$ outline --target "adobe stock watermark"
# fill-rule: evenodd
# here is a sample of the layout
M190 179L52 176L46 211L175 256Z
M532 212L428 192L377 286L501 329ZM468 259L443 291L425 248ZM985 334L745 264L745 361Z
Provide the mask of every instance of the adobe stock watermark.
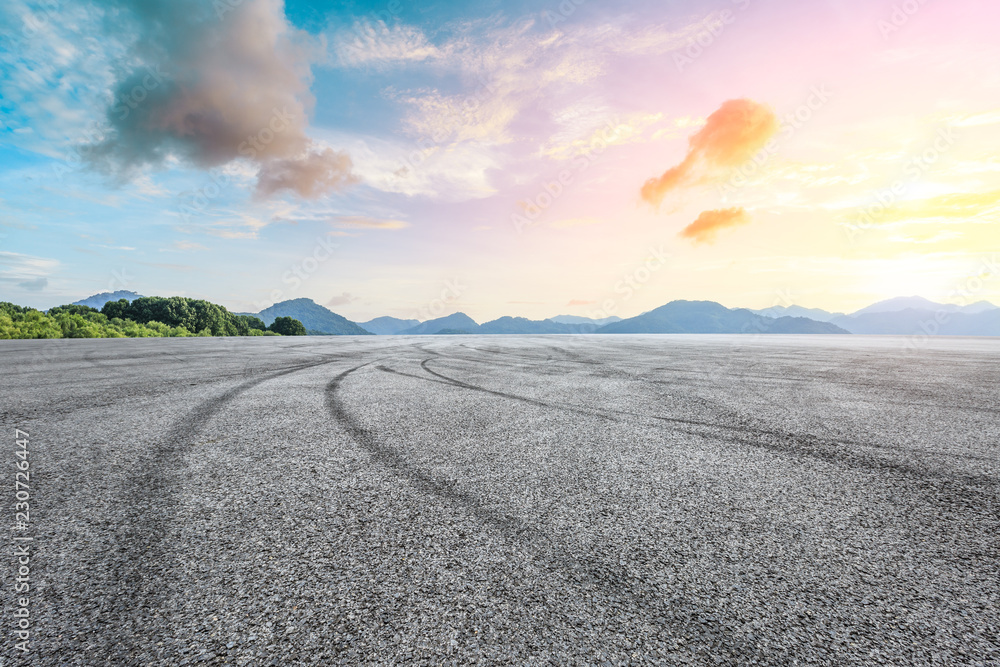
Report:
M136 84L126 92L113 98L111 111L116 114L119 120L124 121L128 116L148 99L151 92L162 85L166 75L158 64L147 68ZM57 180L62 180L65 175L84 165L86 147L100 144L107 136L107 127L94 120L83 131L78 142L70 150L69 156L63 160L53 163L52 168Z
M209 178L207 182L195 189L186 202L181 204L178 209L178 214L185 223L190 223L192 217L202 214L209 209L213 201L219 197L232 182L232 177L226 172L224 167L216 167L208 171ZM287 106L280 109L274 107L268 121L257 132L247 136L236 148L239 155L254 161L269 148L275 139L291 126L294 116L287 111Z
M244 0L213 0L213 8L218 19L222 20L225 15L230 12L233 11L244 4Z
M455 128L472 118L487 100L497 92L497 84L480 73L477 87L474 92L466 96L457 109L453 107L443 121L438 123L437 129L429 136L423 136L417 139L415 148L400 160L398 167L394 172L397 176L404 178L420 167L432 157L434 153L450 139L455 133Z
M605 299L600 303L600 309L591 311L588 315L591 319L603 319L615 315L621 306L629 301L651 280L655 273L662 269L670 258L662 246L656 247L650 246L646 258L630 272L624 274L620 280L616 282L612 289L616 296Z
M909 23L912 18L927 4L929 0L904 0L902 3L893 5L888 19L880 19L877 23L877 27L884 40L889 40L892 35L900 30Z
M17 640L13 646L23 655L29 653L32 630L31 605L30 593L32 588L31 570L32 548L33 538L30 533L30 505L32 488L29 453L29 433L15 428L14 436L15 444L14 451L16 471L14 481L14 524L12 528L13 554L16 565L13 589L16 595L12 621L13 633Z
M733 170L729 178L717 186L718 193L724 202L728 201L728 196L749 184L751 178L760 172L779 151L783 142L788 140L813 119L814 115L826 105L833 96L826 84L811 86L809 95L803 103L783 116L780 121L778 136L772 138L752 158Z
M566 21L576 12L577 8L585 4L588 0L563 0L557 6L555 11L546 9L542 11L542 19L546 21L550 28L555 28L558 24Z
M617 119L609 120L598 136L591 140L591 144L587 152L573 158L570 167L559 172L554 178L547 180L535 195L519 202L524 212L511 214L511 223L517 233L521 234L525 229L540 224L540 218L567 190L575 181L577 177L588 169L603 156L611 143L619 137L621 126Z
M133 281L133 277L128 275L127 268L123 267L118 270L112 270L110 279L108 283L107 291L112 292L118 291L119 289L126 290Z
M281 281L293 292L298 289L317 272L322 265L334 256L334 252L340 245L332 240L337 237L329 233L325 236L316 238L315 243L311 251L299 260L294 262L282 276ZM256 302L257 307L261 310L281 301L286 293L284 289L273 289L269 296L269 300Z
M978 300L988 283L1000 276L1000 257L995 253L989 257L983 259L981 265L975 273L966 277L946 296L946 301L952 301L957 300L959 306L967 306ZM957 313L943 308L938 308L931 317L922 321L918 325L922 333L910 335L904 342L903 350L910 353L918 351L927 345L931 337L939 335L942 327L948 324Z
M422 322L442 317L450 310L466 291L467 287L461 283L459 278L454 278L444 281L440 294L426 304L416 309L413 318Z
M725 31L727 27L733 25L737 19L737 13L730 9L723 9L718 18L704 20L703 29L695 34L681 52L674 52L673 59L678 71L682 73L705 53L705 51L715 44ZM745 10L751 5L751 0L730 0L741 11Z
M908 193L910 185L920 180L957 142L957 135L952 127L938 129L933 144L919 154L908 158L903 167L904 178L897 179L890 186L872 194L871 203L865 206L856 214L855 221L843 226L850 242L855 243L863 232L876 226L879 219L883 216Z
M112 110L118 115L118 119L123 121L148 98L150 92L158 88L163 82L165 75L158 64L146 68L146 72L139 81L127 93L115 98Z
M52 163L52 169L56 180L62 181L65 175L82 167L85 161L83 153L84 147L99 143L107 136L105 127L96 121L90 123L80 136L81 141L71 148L67 158Z
M59 19L58 13L62 4L55 0L49 2L42 2L28 15L24 17L24 24L21 32L24 37L30 39L34 37L38 32Z

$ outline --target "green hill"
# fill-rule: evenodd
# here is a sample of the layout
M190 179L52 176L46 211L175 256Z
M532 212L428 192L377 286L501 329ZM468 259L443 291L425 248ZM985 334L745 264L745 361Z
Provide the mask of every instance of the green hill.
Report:
M372 335L369 331L307 298L298 298L277 303L255 315L264 321L269 327L277 317L290 317L300 321L310 334L335 335Z

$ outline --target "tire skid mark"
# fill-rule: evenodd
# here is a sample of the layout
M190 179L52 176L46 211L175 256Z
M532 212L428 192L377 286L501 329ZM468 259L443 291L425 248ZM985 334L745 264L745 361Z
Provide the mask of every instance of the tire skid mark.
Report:
M339 397L345 379L371 363L356 366L337 375L327 386L327 407L339 426L377 462L409 482L416 488L453 504L502 534L506 539L517 542L531 551L537 561L549 569L566 572L570 581L598 586L608 594L632 607L637 619L647 618L649 606L658 607L663 618L671 619L667 626L691 640L686 643L684 648L704 648L706 642L699 642L698 635L710 627L715 641L710 643L712 649L723 653L728 664L734 664L739 658L757 651L737 638L709 612L682 598L663 599L656 587L630 571L624 565L574 555L569 547L524 521L498 509L496 502L488 504L474 494L457 488L454 482L438 479L410 462L405 455L388 445L381 443L374 433L357 422ZM449 380L440 384L453 385Z
M694 429L676 429L681 432L714 442L721 441L767 451L820 461L840 467L864 471L877 470L889 472L913 480L930 495L935 502L941 502L941 492L963 498L966 504L979 511L1000 518L1000 507L997 503L998 480L988 475L976 475L954 471L940 473L916 466L835 448L837 443L826 442L816 437L803 434L786 434L745 427L706 425L705 428L734 431L731 435L714 434ZM860 445L864 447L879 447L876 445ZM654 417L661 420L666 418Z
M392 447L380 444L371 432L361 426L354 420L338 397L338 393L344 380L353 373L369 365L363 364L345 371L333 379L327 386L327 407L336 420L348 433L352 439L372 455L378 462L404 476L418 488L431 494L447 498L465 507L484 522L495 526L507 534L518 535L530 529L513 516L501 514L480 502L476 496L457 489L454 482L439 479L411 465L404 456Z
M500 355L506 359L520 359L523 363L493 359L488 361L451 354L443 358L456 359L478 363L502 364L512 367L523 367L529 362L537 362L541 361L559 364L576 364L594 366L601 366L603 362L582 359L578 354L570 352L558 346L545 346L549 349L563 354L565 358L559 359L550 355L544 357L513 353L498 346L493 348L485 347L476 347L463 343L459 347L473 352Z
M729 424L654 415L635 415L634 416L652 419L662 422L667 422L708 429L716 429L743 435L751 434L793 441L807 448L815 448L852 447L873 449L943 458L960 458L969 460L994 461L995 459L989 457L962 453L946 453L916 450L902 446L861 442L843 439L825 438L806 433L795 433L773 429L760 428L745 424ZM969 475L968 479L976 484L996 482L996 480L987 475ZM729 416L735 422L740 420L741 416L731 412ZM790 452L802 452L797 449L789 449Z
M607 408L606 411L617 415L696 427L692 429L678 428L673 430L714 442L724 441L729 443L791 456L816 460L854 470L884 470L935 487L926 490L939 503L941 491L960 497L991 516L1000 511L996 501L996 493L1000 483L989 475L976 475L954 471L943 473L917 466L845 449L850 446L918 454L915 450L895 446L823 439L815 436L754 427L746 424L748 417L727 411L734 424L717 423L635 413ZM483 392L545 407L615 421L619 421L607 414L578 406L544 402L503 392L491 390L454 379L427 368L428 358L420 363L425 371L445 382L457 387ZM431 380L389 369L385 371L427 381ZM725 431L734 435L721 435L710 431ZM935 454L947 458L949 454Z
M112 589L119 597L101 604L102 618L111 604L124 611L106 625L109 630L106 651L117 659L136 658L139 644L137 640L144 624L135 620L134 613L139 609L162 611L164 599L170 594L165 585L171 576L158 576L154 572L167 573L163 544L168 526L174 521L179 503L170 473L183 468L183 459L199 429L226 405L245 392L265 382L301 371L342 360L341 355L328 355L325 360L290 366L244 382L198 405L185 417L174 424L146 461L139 462L140 472L130 478L127 484L128 494L117 501L131 510L126 522L113 540L120 555L112 579ZM160 587L157 591L152 585L158 578Z
M423 369L431 375L439 378L439 382L453 386L518 401L545 408L558 409L586 416L596 417L610 421L618 421L615 417L588 409L559 403L553 403L509 393L493 390L464 382L444 375L428 368L427 363L432 359L425 359L420 364ZM399 373L388 368L388 372ZM424 380L418 376L413 376Z

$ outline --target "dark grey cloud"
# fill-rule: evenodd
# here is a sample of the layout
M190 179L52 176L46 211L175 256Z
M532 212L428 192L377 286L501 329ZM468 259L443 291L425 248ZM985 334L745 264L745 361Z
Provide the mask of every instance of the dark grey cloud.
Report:
M307 134L309 114L315 101L310 91L311 63L322 56L323 44L287 23L282 0L119 0L103 3L109 31L131 42L130 57L121 67L107 114L108 132L84 151L92 165L118 179L128 180L145 168L161 166L171 155L201 168L216 167L240 158L259 166L258 194L268 195L284 188L309 198L352 182L350 158L346 154L315 146Z
M267 196L283 189L291 190L303 197L310 198L328 190L337 189L358 180L350 173L351 163L348 155L329 149L313 151L304 156L290 159L271 160L264 163L258 175L258 186L257 191L260 196Z
M43 291L48 285L48 278L40 277L35 279L24 281L17 283L19 287L29 291Z

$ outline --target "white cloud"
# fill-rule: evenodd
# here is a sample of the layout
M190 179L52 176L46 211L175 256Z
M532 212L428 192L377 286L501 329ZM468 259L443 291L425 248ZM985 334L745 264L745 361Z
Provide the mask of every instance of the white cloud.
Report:
M500 158L490 146L471 141L445 145L399 139L387 139L370 136L353 136L330 132L318 134L349 151L352 157L354 173L367 185L381 191L412 196L428 196L453 201L462 201L490 196L496 192L489 179L488 172L500 167Z
M582 24L547 30L544 23L528 18L507 24L495 18L449 26L449 37L436 44L416 27L378 23L356 24L353 30L337 33L332 40L334 61L343 67L380 66L419 63L437 73L457 76L465 85L460 94L434 87L386 90L386 96L403 106L402 130L410 141L325 132L323 139L350 152L354 173L367 185L386 192L461 200L491 196L497 191L488 174L515 159L507 147L522 137L511 129L526 112L540 113L557 126L552 138L542 146L533 146L520 154L570 157L603 126L614 118L614 143L635 142L646 129L662 122L657 114L623 114L619 121L610 102L593 96L580 99L582 85L608 73L617 55L654 55L685 46L710 21L718 19L713 15L673 30L662 26L640 26L627 19L595 26Z
M32 290L40 289L48 284L48 278L59 265L58 260L7 251L0 251L0 282L7 283L14 283L25 289Z
M470 140L499 144L511 142L510 125L525 109L539 102L574 93L580 86L608 73L615 55L658 55L685 46L710 23L721 20L717 12L677 29L660 26L635 27L624 21L593 26L583 25L539 33L541 25L532 20L522 20L511 25L499 26L492 22L469 23L437 51L443 66L457 71L467 82L467 93L447 94L435 89L397 93L395 98L411 108L405 119L405 127L412 135L429 138L436 143ZM599 108L607 105L602 100L592 100L588 103Z
M0 25L6 26L0 36L0 83L8 111L0 121L3 125L18 128L14 141L20 146L54 157L65 159L70 155L67 149L94 139L95 125L114 79L112 63L123 54L124 48L116 40L103 38L102 12L91 3L61 3L57 8L47 9L47 3L30 3L23 0L5 0L0 6Z
M339 66L352 67L373 65L379 67L384 67L400 63L429 60L442 57L443 53L429 41L422 31L415 27L404 25L395 25L389 26L384 22L363 21L355 23L351 29L338 31L331 38L334 60Z
M409 223L401 220L389 219L380 219L367 216L339 216L330 220L330 223L338 227L365 229L395 230L402 229L409 227Z

